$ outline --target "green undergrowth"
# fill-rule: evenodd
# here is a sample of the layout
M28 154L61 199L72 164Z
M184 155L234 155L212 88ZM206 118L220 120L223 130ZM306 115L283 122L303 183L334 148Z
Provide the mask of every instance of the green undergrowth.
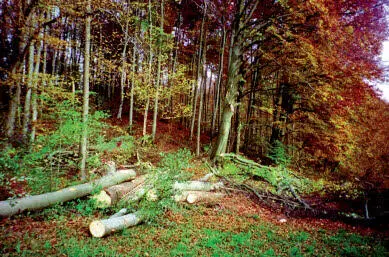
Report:
M0 143L0 187L9 193L8 197L20 197L26 194L38 194L58 190L72 183L79 181L79 166L80 162L79 145L83 126L80 105L77 101L66 100L55 104L56 112L49 117L54 122L50 128L41 127L34 143L29 145L23 144L17 147L13 147L5 141ZM123 129L117 126L113 126L106 123L107 114L100 111L93 111L89 116L87 128L88 132L88 154L86 163L89 177L92 179L104 173L104 162L113 160L117 166L130 163L135 155L136 140ZM13 186L12 180L21 182L17 191ZM19 190L22 185L24 190Z
M257 164L250 160L240 156L229 154L233 157L227 157L223 162L219 175L226 177L239 184L243 183L247 183L255 185L262 190L266 190L275 193L287 192L290 185L298 192L302 194L308 194L321 191L323 188L323 180L312 180L302 176L287 167L287 163L279 163L273 166L268 166ZM245 162L243 164L241 160ZM238 158L238 160L234 159Z
M188 171L191 166L192 154L188 149L180 149L176 152L170 153L160 153L162 159L156 167L152 167L148 172L146 182L145 184L149 184L152 190L148 191L158 198L154 200L150 199L150 195L146 194L140 201L129 204L125 203L120 206L136 211L140 211L141 214L146 222L153 223L161 215L168 210L176 210L180 208L171 196L174 195L173 188L173 184L177 181L179 182L186 181L194 175Z
M388 241L378 238L362 236L342 230L336 231L329 231L318 228L304 230L294 227L292 223L274 224L262 220L260 214L240 214L234 211L217 206L196 206L174 203L171 198L173 181L185 181L193 175L189 172L192 161L192 154L186 148L173 153L162 154L161 162L149 171L152 178L149 182L153 185L159 198L158 202L150 201L146 197L139 202L128 206L118 206L113 209L97 209L90 198L79 199L47 208L42 211L18 215L2 223L0 229L0 256L68 256L73 257L104 256L245 256L387 256ZM145 219L142 224L119 231L104 238L92 238L87 228L93 219L102 219L111 215L120 207L125 207L141 212Z
M17 237L11 227L3 226L1 231L2 256L35 256L39 254L46 256L72 256L76 257L99 256L256 256L387 256L387 241L376 238L363 236L341 230L333 232L320 229L313 229L305 231L294 228L288 224L278 225L266 223L259 218L240 217L235 213L224 211L217 211L204 207L189 207L189 209L181 209L179 213L172 213L168 216L164 216L150 224L142 224L122 231L102 239L92 238L87 231L87 226L91 219L67 218L58 219L50 224L50 228L44 233L35 228L20 232ZM232 222L225 223L226 219ZM180 218L174 218L176 214Z

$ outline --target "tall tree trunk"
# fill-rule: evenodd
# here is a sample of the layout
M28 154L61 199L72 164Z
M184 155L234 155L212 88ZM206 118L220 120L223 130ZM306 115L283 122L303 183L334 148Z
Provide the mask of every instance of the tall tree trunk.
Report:
M132 63L131 72L132 70L131 79L131 84L130 95L130 99L129 118L129 124L130 128L132 127L133 123L133 115L134 97L134 93L135 79L135 75L136 57L136 43L134 43L133 50Z
M152 140L154 141L156 136L157 120L158 111L159 91L161 76L161 70L162 48L160 45L159 47L158 61L157 68L157 79L155 88L154 107L153 119L152 132ZM164 0L162 0L161 3L161 13L160 28L161 32L159 33L163 33L164 27ZM161 40L163 37L163 35L161 35ZM162 42L159 43L162 44Z
M142 135L145 136L147 133L147 126L148 112L150 103L150 99L151 98L147 97L146 102L144 113L143 131Z
M129 27L129 20L127 20L126 23L124 31L124 44L121 58L122 62L121 76L120 85L120 104L117 116L117 119L121 119L122 117L122 112L124 100L124 90L126 79L126 61L127 49L129 41L129 37L128 33Z
M152 89L152 77L151 79L152 73L153 51L152 46L152 21L151 4L151 0L148 1L149 22L149 53L148 82L148 87ZM147 133L147 127L148 113L150 101L150 98L148 94L147 96L146 103L144 112L143 131L143 135L144 137Z
M31 112L30 114L32 87L33 83L34 63L34 48L35 40L31 40L29 46L28 68L27 92L26 93L24 108L24 113L22 129L22 134L24 139L26 139L28 130L28 127L30 122L30 118Z
M15 130L15 126L16 114L19 106L21 90L20 81L15 80L9 91L9 94L11 99L9 107L9 111L8 116L6 127L6 134L9 140L10 139L11 139L14 134ZM13 77L16 73L17 69L15 65L12 71L12 72ZM16 87L16 92L15 90Z
M204 90L206 86L207 78L207 71L205 68L204 73L202 76L200 88L200 99L199 110L197 128L197 136L196 151L196 155L199 156L200 154L201 140L200 142L201 136L201 120L202 116L203 98Z
M202 58L204 35L204 28L207 10L207 5L205 0L204 3L204 10L203 14L201 27L200 36L199 50L197 67L196 82L194 82L192 89L193 93L192 104L192 117L190 131L190 140L192 140L193 136L196 117L197 102L198 96L199 87L201 87L201 83L199 82L203 67Z
M219 106L220 94L221 84L223 73L225 45L226 45L226 30L224 26L223 25L222 36L222 40L219 51L220 51L219 55L219 59L218 76L216 87L216 93L215 100L214 109L212 117L211 132L211 141L215 130L215 128L218 114L219 110Z
M86 165L87 151L88 129L88 125L89 103L89 80L90 72L89 74L90 52L90 48L91 26L91 14L90 16L91 8L91 0L87 0L87 6L86 10L87 14L85 25L85 49L84 64L83 99L83 104L82 121L83 123L82 134L80 151L81 153L81 163L80 167L81 175L81 179L84 180L86 179Z
M249 96L246 114L245 128L244 135L244 148L243 150L245 153L248 149L249 142L251 135L252 127L253 123L251 120L252 115L253 111L253 107L255 96L254 90L258 82L258 69L256 69L253 75L252 80Z
M37 102L38 90L38 78L40 67L41 57L41 53L43 45L43 30L40 34L40 36L39 45L37 49L36 60L35 68L33 76L32 98L32 129L30 138L30 142L34 144L36 132L36 124L38 116L38 106Z
M243 39L242 35L239 35L240 29L242 25L241 20L243 9L243 1L238 1L237 8L240 8L236 11L232 27L231 42L228 75L226 94L223 110L222 118L218 136L216 143L212 149L211 155L211 159L215 160L216 157L226 152L227 145L229 137L231 126L231 120L235 109L237 105L238 84L242 77L241 67L242 61L241 62L242 55Z

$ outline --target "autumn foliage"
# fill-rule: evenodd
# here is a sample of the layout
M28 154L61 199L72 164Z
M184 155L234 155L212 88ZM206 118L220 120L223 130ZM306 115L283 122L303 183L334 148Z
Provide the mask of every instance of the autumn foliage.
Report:
M216 147L220 140L215 140L229 122L225 152L240 152L262 162L271 164L270 153L277 144L282 143L291 159L292 168L301 172L335 180L350 181L363 190L387 189L389 145L389 106L381 100L371 85L382 78L383 72L379 59L382 43L388 36L387 6L384 0L328 0L306 1L291 0L233 1L212 0L152 1L99 1L92 6L91 12L87 12L84 1L24 1L6 0L0 5L0 77L2 84L3 137L10 142L21 141L27 143L28 134L37 126L39 133L46 133L42 126L54 111L52 102L67 99L73 99L82 88L82 76L84 56L84 19L92 16L91 82L92 109L103 109L119 119L118 110L130 116L129 127L143 127L143 137L148 135L148 110L155 108L156 121L161 120L189 129L196 123L201 133L211 139L205 143L198 132L197 149L204 150L204 145ZM28 120L30 109L25 107L31 87L33 97L37 96L40 109L36 121ZM24 131L19 121L27 116L28 131ZM37 76L29 75L29 64L37 68ZM29 56L37 58L39 48L41 58L29 60Z

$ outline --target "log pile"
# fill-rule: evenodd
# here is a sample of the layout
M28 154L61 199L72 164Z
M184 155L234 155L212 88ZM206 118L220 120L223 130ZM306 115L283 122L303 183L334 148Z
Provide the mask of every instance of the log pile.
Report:
M158 198L158 194L154 188L149 183L147 177L143 175L136 178L130 182L128 182L106 188L93 197L97 202L99 207L108 207L120 202L118 201L127 203L139 201L143 197L150 201L156 201ZM191 204L198 203L214 203L220 200L226 194L219 192L215 192L215 190L219 190L224 187L223 183L212 183L206 182L211 176L209 175L197 181L176 182L172 185L173 193L174 191L173 199L177 202L186 202ZM126 209L122 209L117 213L106 219L93 221L89 226L90 232L94 237L103 237L112 233L138 224L144 219L139 212L128 214Z
M144 197L149 201L158 201L158 193L149 183L150 180L144 175L138 176L133 169L117 170L114 163L110 163L107 167L107 174L99 179L91 182L69 187L53 192L4 201L0 201L0 217L8 217L26 211L38 210L52 205L83 197L89 195L98 188L103 188L99 193L91 197L95 202L98 207L104 208L113 206L119 202L129 203L138 201ZM216 191L224 188L223 183L210 183L206 181L212 176L208 174L203 178L197 181L176 182L172 185L173 193L172 198L178 202L186 202L190 204L199 203L214 203L220 200L226 194ZM92 221L89 227L92 236L97 237L102 237L131 226L139 224L143 219L140 212L136 212L128 214L126 209L122 209L117 213L106 219Z
M109 187L104 189L97 194L92 197L97 203L98 207L104 208L112 206L116 204L120 200L124 198L125 201L131 201L131 200L135 201L141 197L144 193L144 185L146 177L145 175L141 176L137 176L134 180L120 184Z

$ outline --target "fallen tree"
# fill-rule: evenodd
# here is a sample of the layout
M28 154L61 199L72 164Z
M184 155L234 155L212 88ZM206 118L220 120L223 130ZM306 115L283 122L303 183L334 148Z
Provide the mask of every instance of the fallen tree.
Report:
M134 178L135 178L136 174L134 170L129 169L127 170L120 170L114 173L112 173L92 182L82 184L65 188L58 191L48 193L44 194L24 197L0 202L0 217L8 217L28 210L28 211L41 209L58 203L64 202L85 196L90 194L94 190L99 187L103 188L112 186Z
M101 220L96 220L91 223L89 227L91 233L93 237L97 237L100 238L104 236L123 229L139 224L142 220L142 216L137 212L134 213L125 215L117 214L115 214L114 217L111 217L107 219Z
M291 174L286 170L283 171L291 177L283 183L279 182L276 184L264 175L262 174L274 173L278 173L279 169L276 167L262 165L237 154L230 153L228 154L223 154L218 157L218 162L222 163L226 160L231 161L243 170L250 170L247 174L249 176L258 176L260 177L276 189L278 189L276 193L271 192L268 190L263 190L259 188L255 188L247 183L239 183L231 179L224 175L221 175L216 168L211 166L207 163L208 167L214 175L225 180L229 184L236 188L251 192L262 202L268 205L271 205L276 202L291 209L299 208L303 208L307 210L314 211L314 209L298 195L292 183ZM288 192L291 194L282 194L282 192ZM282 182L282 175L280 175L280 179ZM261 170L264 172L257 172Z

